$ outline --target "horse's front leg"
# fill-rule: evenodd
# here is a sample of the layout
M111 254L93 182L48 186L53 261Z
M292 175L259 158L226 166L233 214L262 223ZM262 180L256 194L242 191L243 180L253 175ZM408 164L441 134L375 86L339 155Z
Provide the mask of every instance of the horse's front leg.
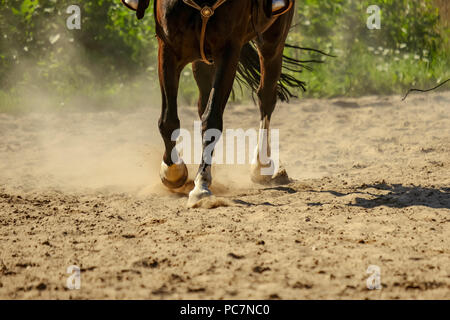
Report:
M215 59L215 71L213 84L205 110L201 110L203 146L202 159L198 172L194 181L195 185L194 189L190 192L189 197L188 206L193 207L202 199L212 195L209 187L212 181L211 168L214 148L221 136L223 128L223 113L230 94L235 76L241 49L239 45L228 44L222 51L222 55Z
M160 176L164 185L171 189L182 187L185 183L188 177L188 170L182 159L180 158L176 149L176 140L180 127L180 121L178 117L177 106L177 96L179 84L180 73L184 66L177 58L170 48L160 41L159 48L159 75L162 97L162 109L159 121L159 129L165 144L165 151L161 165Z

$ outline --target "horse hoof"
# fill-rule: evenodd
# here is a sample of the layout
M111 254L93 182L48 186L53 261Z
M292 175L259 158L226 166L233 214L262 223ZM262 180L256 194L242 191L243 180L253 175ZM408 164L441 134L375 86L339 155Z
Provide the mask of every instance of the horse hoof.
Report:
M161 165L160 175L162 183L167 187L171 189L176 189L182 187L186 182L188 178L188 171L186 166L183 162L169 166L163 161Z
M272 179L272 174L263 174L264 169L268 170L269 168L274 167L273 161L271 159L270 165L264 166L260 166L262 165L258 163L251 166L251 178L252 182L259 184L266 185L271 183Z
M290 183L294 181L289 177L289 176L284 168L280 168L278 172L272 177L271 183L274 185L285 185Z
M189 193L188 206L190 208L195 207L201 200L212 196L212 192L207 188L204 186L197 186Z
M273 175L265 175L261 174L261 166L257 165L253 166L252 165L251 178L252 182L263 185L285 185L291 183L293 180L290 179L285 169L283 168L279 168L279 170Z

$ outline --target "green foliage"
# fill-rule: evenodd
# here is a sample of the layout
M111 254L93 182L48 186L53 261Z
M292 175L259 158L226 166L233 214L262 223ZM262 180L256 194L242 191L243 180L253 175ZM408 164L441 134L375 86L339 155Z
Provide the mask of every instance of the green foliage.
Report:
M0 0L0 108L17 100L17 96L24 95L30 90L45 91L66 102L76 95L95 97L118 97L131 90L137 92L158 91L158 85L156 68L157 42L154 36L154 25L152 10L148 10L146 18L138 21L134 13L126 9L119 1L95 0L76 3L70 0ZM289 37L289 43L323 50L335 54L338 58L327 58L311 52L300 52L286 49L288 54L298 58L326 60L323 65L313 65L314 72L305 71L303 75L308 87L307 95L316 96L359 95L369 93L385 94L402 92L412 85L428 86L450 77L449 30L439 25L439 12L431 0L377 0L382 16L382 30L369 30L366 26L367 15L366 8L374 2L367 0L297 0L295 24ZM197 90L188 67L182 76L181 98L192 104L196 100ZM67 7L75 3L81 7L81 30L70 30L66 27Z
M23 85L33 85L32 81L39 81L39 85L51 90L63 91L76 90L87 84L96 85L97 80L112 79L124 81L142 70L154 65L156 53L156 41L154 37L153 23L151 17L139 23L132 12L124 8L119 1L114 2L102 0L86 1L81 4L81 30L69 30L66 26L66 19L71 15L65 11L74 2L67 0L27 0L23 1L1 0L0 13L0 34L2 38L0 45L1 59L0 84L3 89Z
M368 15L366 11L369 6L375 4L371 0L342 0L328 1L306 0L300 2L297 9L299 22L302 27L298 29L311 45L327 44L331 41L339 41L343 44L350 44L357 39L370 46L393 48L401 44L406 44L409 49L415 51L427 48L432 55L439 49L442 38L438 32L439 14L438 9L432 5L432 0L421 0L417 1L405 0L380 0L375 3L381 8L382 26L380 30L369 30L366 26Z
M309 88L307 95L316 96L323 96L400 93L412 86L420 85L425 86L435 84L449 75L448 31L439 27L439 12L431 0L381 0L376 2L381 10L381 29L368 30L366 23L368 17L367 8L374 3L369 0L340 0L332 1L307 0L300 2L297 11L297 25L290 37L290 41L298 42L303 46L323 49L337 56L333 59L327 58L324 65L314 66L314 73L305 72L304 76ZM323 59L320 55L314 54L314 59Z

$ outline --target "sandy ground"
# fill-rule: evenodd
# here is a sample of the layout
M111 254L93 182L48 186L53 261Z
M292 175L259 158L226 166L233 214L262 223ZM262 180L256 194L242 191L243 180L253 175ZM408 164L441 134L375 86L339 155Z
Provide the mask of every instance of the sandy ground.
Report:
M247 166L215 166L213 189L224 205L214 209L188 209L186 195L170 193L161 186L158 175L162 152L162 143L157 130L158 105L132 113L108 112L11 115L0 114L0 299L67 299L344 299L450 299L450 91L425 95L412 95L405 103L398 97L367 97L358 99L304 100L277 107L272 126L281 130L281 159L293 181L288 185L268 187L251 184ZM225 123L228 128L258 128L258 109L252 105L229 105L226 112ZM81 267L81 289L73 290L66 289L67 268L72 265ZM368 290L366 286L369 265L379 266L382 290ZM190 129L197 113L193 107L180 107L182 126Z

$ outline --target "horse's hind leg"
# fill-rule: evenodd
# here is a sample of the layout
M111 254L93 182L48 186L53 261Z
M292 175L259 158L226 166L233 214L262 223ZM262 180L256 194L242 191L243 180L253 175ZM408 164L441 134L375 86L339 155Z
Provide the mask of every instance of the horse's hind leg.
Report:
M214 75L215 70L214 65L208 65L200 61L195 61L192 65L193 72L195 80L199 89L199 93L198 110L199 116L202 117L205 110L206 109L210 94L213 85Z
M175 56L170 49L160 40L159 53L159 75L162 97L162 107L161 116L159 120L159 129L165 144L165 151L161 165L160 176L163 184L172 189L182 187L185 183L188 177L188 173L187 168L183 161L179 156L175 148L178 130L180 127L180 121L178 117L177 106L177 96L179 84L179 80L181 71L184 66Z
M263 34L257 44L260 57L261 71L261 82L257 94L259 99L260 119L260 131L258 143L252 163L251 174L252 181L263 184L272 182L278 168L272 159L275 155L277 158L279 154L271 155L271 150L269 138L269 129L271 117L276 105L277 99L277 85L281 75L282 69L283 51L286 37L289 31L290 22L292 18L292 14L288 13L281 17Z

